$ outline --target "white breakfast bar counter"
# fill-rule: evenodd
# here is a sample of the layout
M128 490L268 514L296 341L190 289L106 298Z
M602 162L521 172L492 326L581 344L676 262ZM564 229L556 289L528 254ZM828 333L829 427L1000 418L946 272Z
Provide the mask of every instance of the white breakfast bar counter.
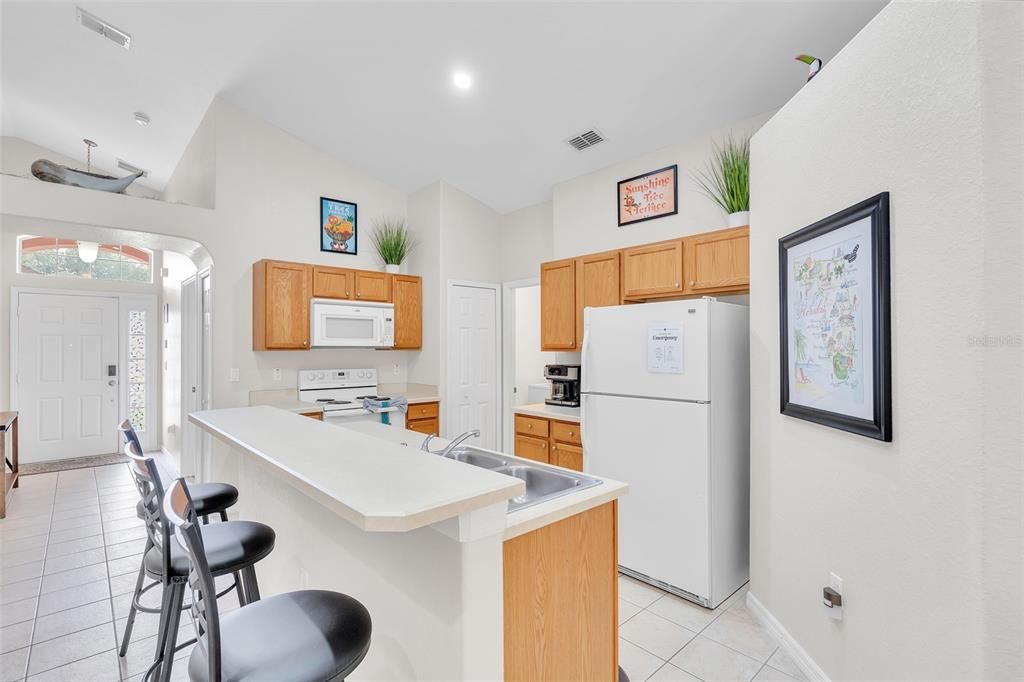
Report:
M188 419L215 438L203 465L204 478L235 483L241 496L230 516L264 522L276 529L276 549L255 567L263 595L298 589L331 589L349 594L363 602L372 615L374 631L370 652L352 680L487 680L504 678L505 639L503 569L504 542L603 506L614 509L614 500L626 492L626 485L612 481L508 514L506 502L526 489L520 479L421 452L422 434L369 422L342 428L267 405L195 412ZM618 595L597 595L601 603Z

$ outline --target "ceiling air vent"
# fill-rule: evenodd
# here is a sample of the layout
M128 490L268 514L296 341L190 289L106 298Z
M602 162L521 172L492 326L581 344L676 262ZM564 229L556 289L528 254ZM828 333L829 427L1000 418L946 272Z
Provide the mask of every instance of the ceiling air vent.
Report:
M127 172L131 174L142 173L143 178L144 177L148 176L148 171L145 170L126 162L120 159L117 159L117 164L118 168Z
M592 129L584 132L568 140L568 143L578 151L582 151L603 142L604 138L599 131Z
M131 36L101 19L79 7L80 8L76 8L78 22L85 28L111 40L125 49L130 49Z

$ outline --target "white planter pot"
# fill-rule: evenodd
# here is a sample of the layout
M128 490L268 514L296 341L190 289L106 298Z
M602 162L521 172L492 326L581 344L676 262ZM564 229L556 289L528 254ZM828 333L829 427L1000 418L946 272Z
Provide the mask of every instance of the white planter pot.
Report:
M389 264L385 264L384 269L385 273L395 274L399 274L401 271L401 265Z
M749 225L749 221L750 211L740 211L728 215L728 227L737 227L747 225Z

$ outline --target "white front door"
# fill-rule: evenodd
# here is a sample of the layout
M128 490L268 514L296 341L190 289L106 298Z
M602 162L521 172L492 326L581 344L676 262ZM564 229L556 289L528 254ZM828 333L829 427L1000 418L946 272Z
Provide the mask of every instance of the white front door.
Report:
M497 288L493 286L477 286L451 283L449 292L448 329L448 383L447 430L446 437L453 437L467 430L479 429L482 436L472 444L491 449L500 448L498 419L499 403L497 313Z
M118 353L119 307L117 298L59 294L19 293L17 312L18 354L16 373L22 459L27 463L118 452Z

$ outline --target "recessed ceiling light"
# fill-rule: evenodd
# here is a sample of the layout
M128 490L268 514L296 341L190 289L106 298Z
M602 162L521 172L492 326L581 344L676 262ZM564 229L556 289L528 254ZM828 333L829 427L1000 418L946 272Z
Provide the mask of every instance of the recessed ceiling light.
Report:
M149 124L151 119L148 115L142 112L134 112L133 115L136 123L141 126L145 126Z
M462 71L456 71L452 77L452 82L456 88L463 90L467 90L471 88L473 83L472 78L469 73Z

